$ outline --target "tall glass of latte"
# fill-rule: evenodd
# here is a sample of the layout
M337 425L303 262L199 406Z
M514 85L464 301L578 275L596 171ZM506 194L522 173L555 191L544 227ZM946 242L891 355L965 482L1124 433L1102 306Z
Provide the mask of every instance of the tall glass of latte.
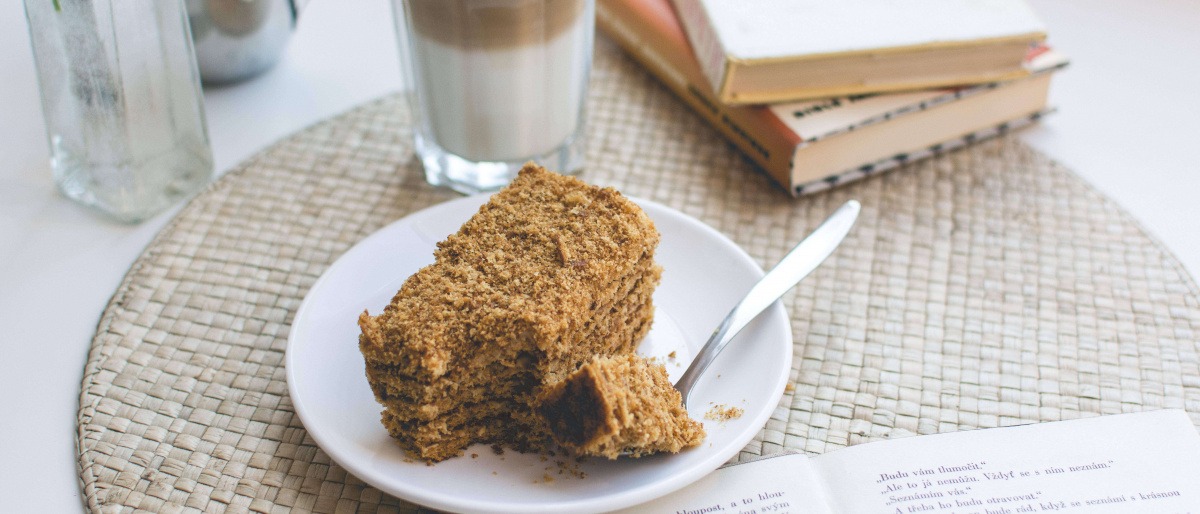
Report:
M548 168L571 174L583 166L586 93L591 62L594 27L594 0L394 0L398 40L413 115L415 149L429 183L469 193L496 189L508 183L523 163L532 160Z

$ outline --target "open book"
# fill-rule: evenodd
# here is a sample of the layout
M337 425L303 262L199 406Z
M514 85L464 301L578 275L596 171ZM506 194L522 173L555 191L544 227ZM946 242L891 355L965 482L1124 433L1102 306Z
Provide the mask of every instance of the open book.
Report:
M921 436L859 445L812 457L794 453L724 467L682 490L625 512L687 514L813 513L898 514L920 513L1001 514L1056 512L1200 512L1200 435L1183 410L1163 410L1039 424Z

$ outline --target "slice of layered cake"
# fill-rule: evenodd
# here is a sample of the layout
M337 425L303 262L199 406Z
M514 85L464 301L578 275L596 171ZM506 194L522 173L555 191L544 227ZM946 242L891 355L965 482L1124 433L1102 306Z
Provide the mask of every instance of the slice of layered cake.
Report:
M366 375L377 399L383 406L382 423L408 454L433 463L459 454L472 443L497 444L522 451L552 449L550 432L535 410L535 400L546 385L559 382L595 356L632 354L649 329L653 313L651 298L662 271L652 258L660 237L651 221L639 207L611 188L600 188L528 164L509 186L494 195L460 230L438 245L433 263L410 277L380 315L361 314L359 347L366 361Z
M635 355L628 354L619 356L597 357L566 379L546 388L539 399L539 410L557 442L577 454L602 456L614 459L623 454L635 457L646 454L662 452L677 452L684 448L699 444L705 436L702 424L689 418L682 404L681 394L673 387L663 365Z

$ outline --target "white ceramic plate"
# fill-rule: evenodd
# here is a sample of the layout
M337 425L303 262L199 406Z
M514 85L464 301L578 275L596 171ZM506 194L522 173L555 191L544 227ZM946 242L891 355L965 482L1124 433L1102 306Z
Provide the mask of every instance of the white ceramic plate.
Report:
M487 198L475 195L437 205L390 224L362 241L338 259L315 284L294 316L286 357L287 380L295 410L318 445L355 476L392 495L434 508L458 511L527 513L544 512L591 512L617 509L644 502L688 485L732 458L760 430L779 401L789 373L792 356L791 330L785 311L779 302L743 331L712 364L692 394L689 414L703 422L708 435L700 446L675 454L611 461L593 458L560 466L557 459L508 451L496 456L488 446L469 447L467 455L430 466L407 459L379 422L380 406L375 402L364 375L364 363L357 347L357 316L365 309L379 314L407 277L431 261L435 243L458 229ZM662 282L653 297L658 309L652 330L638 352L665 358L673 380L677 378L714 328L763 273L747 254L717 231L677 211L649 201L638 201L663 235L656 257L664 269ZM745 409L741 417L723 422L702 419L713 404Z

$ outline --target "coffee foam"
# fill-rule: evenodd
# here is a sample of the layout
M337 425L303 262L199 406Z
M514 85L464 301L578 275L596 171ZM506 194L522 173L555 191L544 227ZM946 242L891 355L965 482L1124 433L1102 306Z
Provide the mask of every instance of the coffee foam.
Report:
M573 26L584 11L585 0L405 0L407 14L410 18L410 26L423 37L438 41L443 44L468 49L500 49L540 44L553 39Z

